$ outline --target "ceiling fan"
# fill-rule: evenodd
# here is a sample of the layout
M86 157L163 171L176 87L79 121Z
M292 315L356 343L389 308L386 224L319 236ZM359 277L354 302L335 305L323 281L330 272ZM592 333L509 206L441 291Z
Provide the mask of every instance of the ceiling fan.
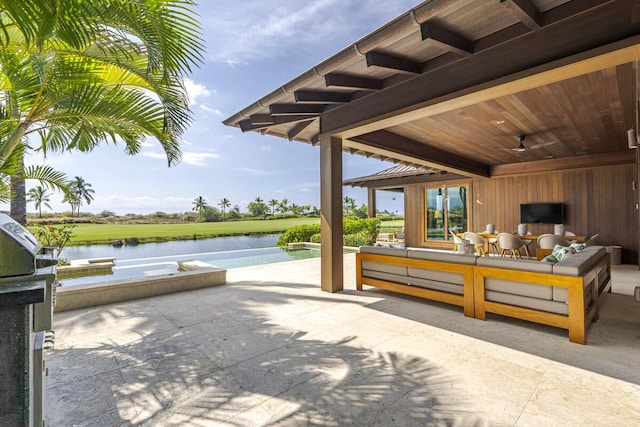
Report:
M540 148L551 145L557 143L555 140L537 144L527 147L525 147L524 142L524 141L526 137L525 133L517 136L517 140L519 141L519 146L514 148L509 149L515 152L524 152L528 149L535 149Z

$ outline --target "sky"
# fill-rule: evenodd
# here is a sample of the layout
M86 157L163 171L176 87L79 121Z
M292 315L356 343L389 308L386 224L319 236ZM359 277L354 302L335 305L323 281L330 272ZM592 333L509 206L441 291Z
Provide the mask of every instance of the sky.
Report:
M181 163L168 167L164 153L156 141L148 140L137 156L125 155L123 146L105 144L86 154L74 152L43 157L34 152L25 160L29 164L48 164L72 177L81 176L95 191L92 204L82 206L81 211L97 213L107 210L123 215L129 213L149 214L158 211L171 213L192 211L195 197L201 196L213 207L224 197L245 212L248 203L259 197L266 201L288 199L290 203L320 207L319 166L319 147L252 132L243 133L237 128L225 126L222 121L417 5L419 0L393 0L380 7L380 0L233 0L200 0L196 10L200 16L206 48L204 63L185 79L194 118L193 124L183 137ZM344 153L342 178L347 179L371 174L393 166L391 163ZM402 213L402 195L378 191L377 208ZM345 187L343 196L353 197L358 206L367 203L367 189ZM62 203L62 194L54 193L50 203L53 212L69 211L71 206ZM27 181L27 190L38 184L34 181ZM28 212L36 212L33 203L28 203Z

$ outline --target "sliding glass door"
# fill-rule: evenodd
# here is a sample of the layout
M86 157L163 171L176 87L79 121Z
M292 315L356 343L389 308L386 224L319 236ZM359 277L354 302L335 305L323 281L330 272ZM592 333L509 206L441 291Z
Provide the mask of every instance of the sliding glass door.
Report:
M452 186L430 187L425 188L425 210L426 214L425 223L425 240L446 241L451 240L450 231L459 232L467 231L468 219L468 185L456 185Z

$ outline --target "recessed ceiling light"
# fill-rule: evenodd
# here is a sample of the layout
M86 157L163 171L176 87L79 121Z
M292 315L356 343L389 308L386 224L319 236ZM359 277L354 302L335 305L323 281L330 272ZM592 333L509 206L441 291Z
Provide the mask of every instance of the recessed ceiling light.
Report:
M505 122L505 120L497 120L496 119L495 124L501 125L499 124L504 124Z

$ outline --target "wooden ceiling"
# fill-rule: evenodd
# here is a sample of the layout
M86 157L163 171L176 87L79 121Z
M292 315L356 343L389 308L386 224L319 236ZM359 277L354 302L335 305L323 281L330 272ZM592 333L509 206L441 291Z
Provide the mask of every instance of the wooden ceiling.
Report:
M346 151L407 165L424 166L463 175L488 177L569 168L633 162L636 153L628 148L627 131L637 127L637 62L640 58L640 3L634 0L432 0L423 3L226 120L227 125L313 144L328 136L341 137ZM526 150L513 151L520 145L519 136Z

